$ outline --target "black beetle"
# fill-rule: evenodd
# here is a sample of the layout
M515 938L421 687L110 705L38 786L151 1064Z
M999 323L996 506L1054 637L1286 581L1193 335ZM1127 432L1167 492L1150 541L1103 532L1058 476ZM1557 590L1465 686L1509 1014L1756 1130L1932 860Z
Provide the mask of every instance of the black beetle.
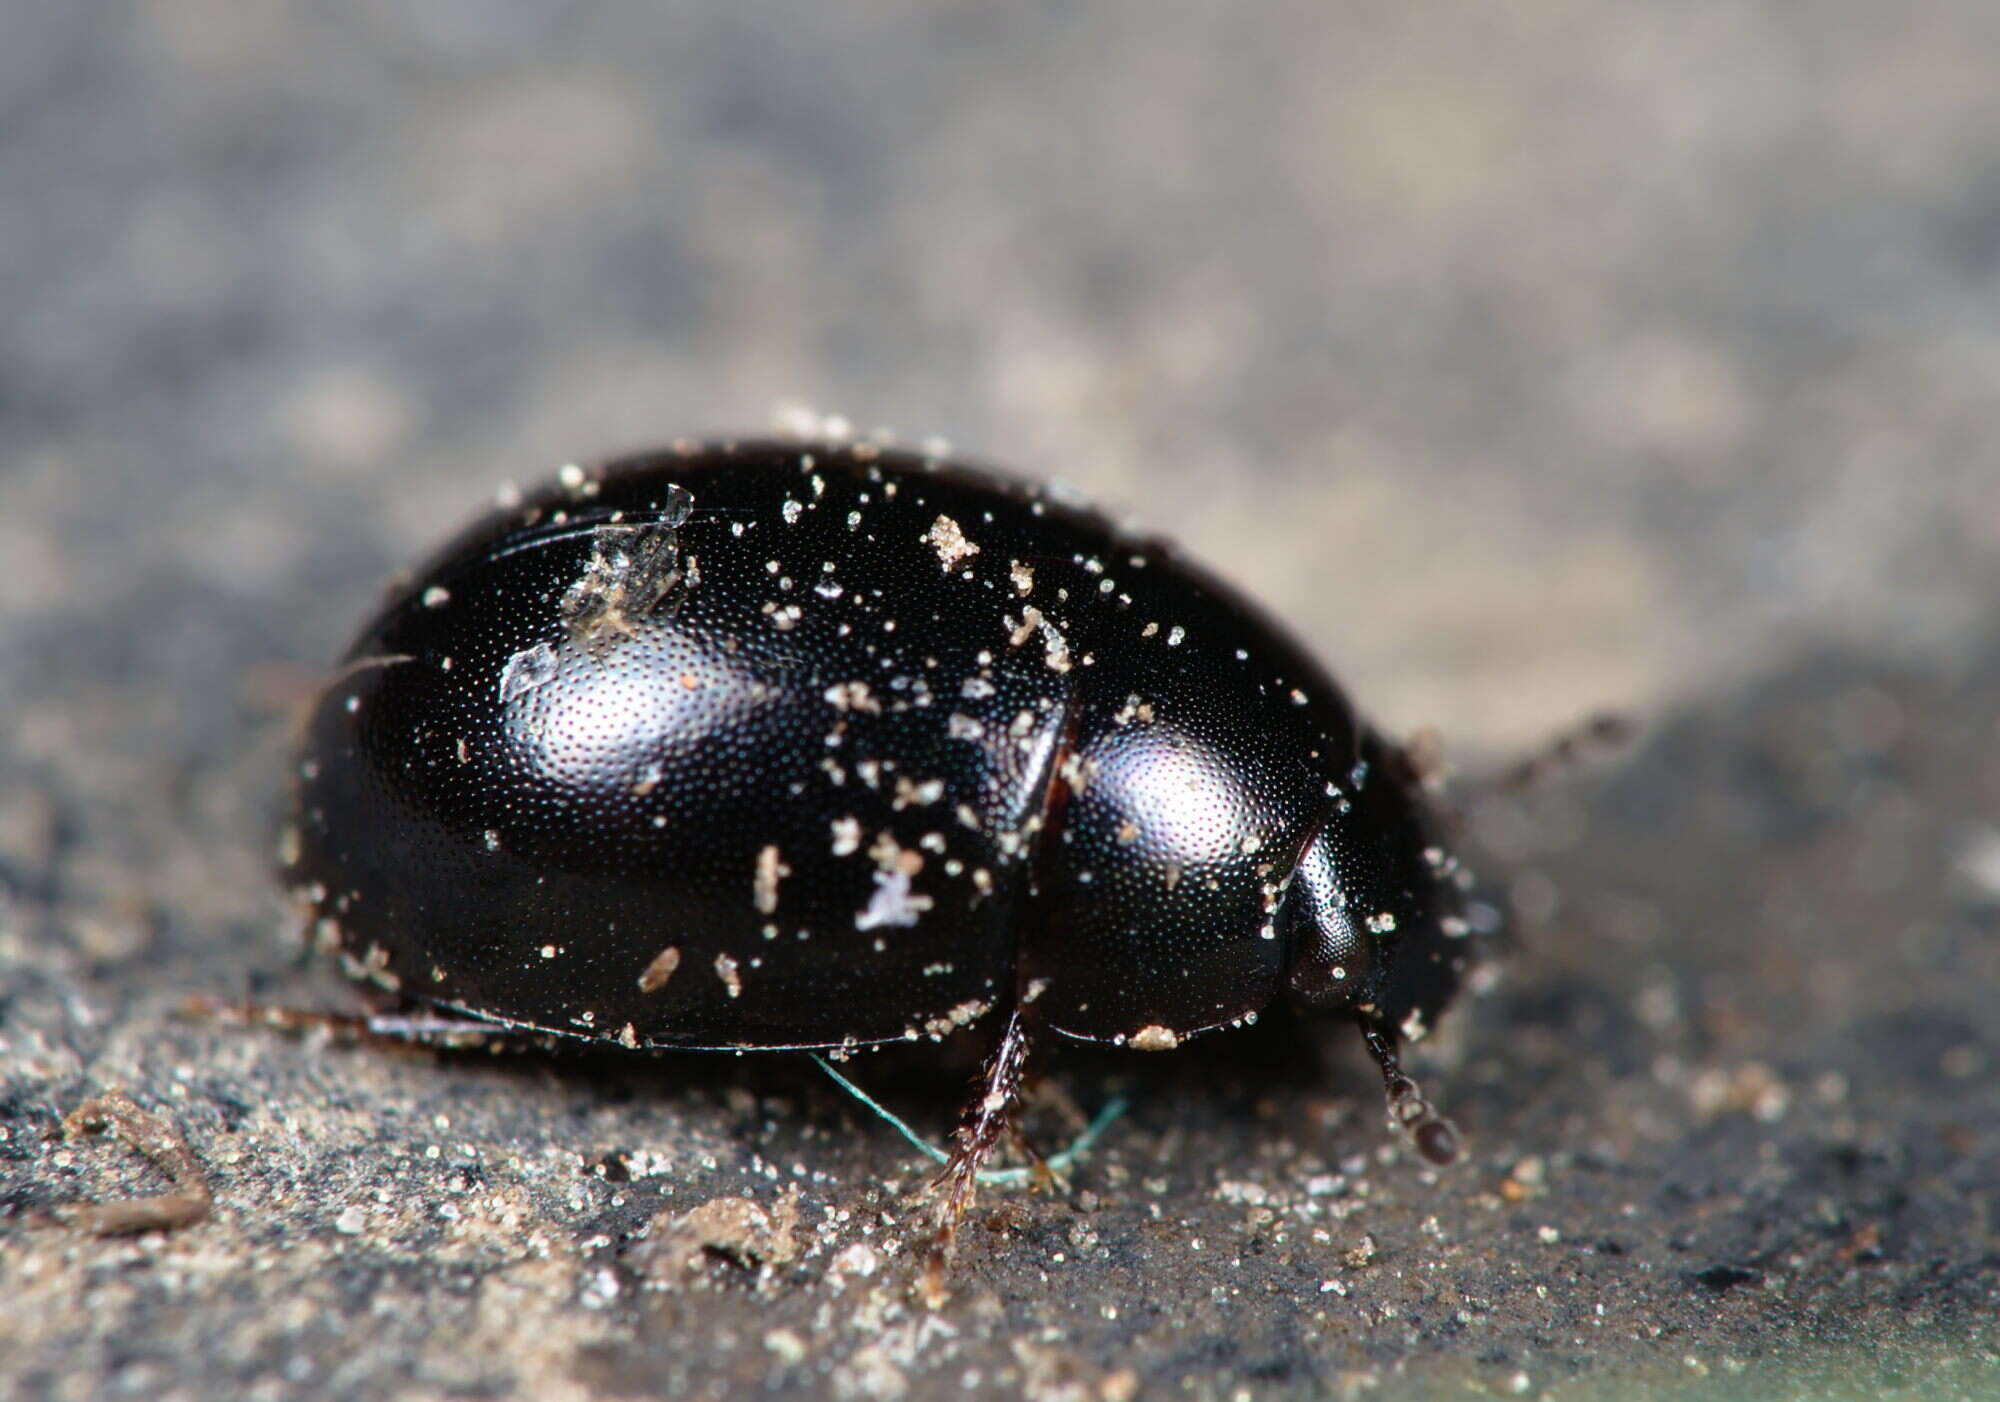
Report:
M1456 1135L1397 1066L1397 1041L1435 1019L1462 981L1467 880L1443 846L1409 755L1371 730L1311 658L1232 590L1179 557L1036 485L869 443L697 443L583 469L480 520L387 601L316 708L302 765L286 872L350 972L409 999L503 1026L654 1048L835 1049L929 1037L990 1020L994 1046L947 1171L946 1237L1011 1112L1030 1045L1041 1032L1153 1050L1251 1019L1276 999L1353 1018L1385 1075L1392 1117L1432 1162L1455 1157Z

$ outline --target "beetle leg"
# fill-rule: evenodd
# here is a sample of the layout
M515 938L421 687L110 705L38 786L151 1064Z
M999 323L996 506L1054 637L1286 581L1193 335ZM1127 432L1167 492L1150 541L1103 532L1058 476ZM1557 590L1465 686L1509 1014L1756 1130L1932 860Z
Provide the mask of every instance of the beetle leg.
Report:
M924 1298L934 1309L945 1300L944 1276L958 1229L974 1198L980 1165L1009 1129L1032 1045L1029 1018L1018 1006L1012 1012L980 1075L976 1097L968 1104L956 1133L951 1158L931 1186L939 1195L938 1224L930 1246L921 1287Z
M529 1034L491 1022L418 1011L380 1011L364 1014L348 1014L251 1001L230 1001L197 994L184 1001L182 1012L188 1017L248 1026L262 1026L319 1036L337 1044L388 1047L428 1046L445 1048L527 1046L535 1039Z
M1382 1071L1391 1122L1395 1127L1408 1134L1420 1155L1434 1165L1445 1166L1456 1160L1460 1151L1457 1132L1451 1121L1437 1111L1414 1080L1403 1071L1399 1062L1396 1034L1384 1024L1364 1017L1360 1024L1364 1042Z

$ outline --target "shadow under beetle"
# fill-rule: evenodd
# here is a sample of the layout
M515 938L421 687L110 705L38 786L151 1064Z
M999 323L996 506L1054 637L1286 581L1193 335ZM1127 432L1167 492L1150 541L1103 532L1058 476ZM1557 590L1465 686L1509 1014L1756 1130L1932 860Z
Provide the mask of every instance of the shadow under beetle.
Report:
M1397 1065L1399 1038L1419 1035L1457 991L1465 965L1467 879L1445 848L1408 755L1370 729L1308 654L1232 590L1153 540L1138 539L1036 485L869 443L696 443L583 469L478 521L384 604L317 705L302 763L285 871L350 973L409 1000L494 1025L650 1048L842 1049L989 1027L992 1047L943 1176L937 1257L969 1204L979 1164L1007 1130L1031 1048L1050 1034L1153 1051L1255 1016L1275 999L1350 1016L1384 1075L1391 1116L1432 1163L1456 1157L1456 1134Z

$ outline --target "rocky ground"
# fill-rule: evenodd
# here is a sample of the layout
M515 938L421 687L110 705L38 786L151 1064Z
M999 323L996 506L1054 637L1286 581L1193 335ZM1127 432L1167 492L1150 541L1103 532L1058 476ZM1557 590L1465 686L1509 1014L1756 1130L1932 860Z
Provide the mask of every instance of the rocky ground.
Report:
M0 1392L12 1397L1017 1396L1047 1399L1502 1396L1970 1398L2000 1395L2000 448L2000 12L1974 0L1909 15L1874 6L1236 6L1212 22L1153 6L595 8L149 0L25 8L0 21L0 1279ZM296 701L335 656L386 576L514 478L674 434L762 427L794 400L1064 478L1175 537L1288 617L1388 727L1440 726L1461 764L1456 803L1518 935L1419 1064L1468 1137L1465 1163L1433 1173L1386 1139L1367 1063L1347 1037L1281 1017L1159 1057L1066 1052L1032 1118L1043 1141L1116 1094L1131 1105L1060 1192L988 1191L941 1310L909 1298L918 1156L804 1060L432 1054L186 1017L195 995L352 1008L351 991L302 951L269 875ZM873 1093L937 1137L949 1127L977 1046L878 1053L850 1065ZM1517 798L1487 782L1539 738L1602 705L1639 718L1638 740ZM179 1230L99 1237L67 1205L178 1193Z

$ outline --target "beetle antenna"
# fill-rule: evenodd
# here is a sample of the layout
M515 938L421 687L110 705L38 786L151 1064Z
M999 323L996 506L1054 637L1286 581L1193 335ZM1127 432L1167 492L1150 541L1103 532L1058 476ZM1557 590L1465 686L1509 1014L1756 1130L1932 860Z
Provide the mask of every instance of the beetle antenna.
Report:
M1455 1126L1432 1105L1416 1082L1401 1069L1395 1035L1373 1021L1361 1023L1363 1039L1382 1072L1391 1124L1408 1135L1421 1156L1433 1165L1444 1166L1456 1161L1460 1153L1459 1139Z
M1607 710L1592 713L1555 734L1538 749L1520 759L1494 782L1493 787L1500 792L1517 793L1538 787L1554 776L1576 766L1592 756L1620 748L1630 743L1638 729L1637 720L1629 714Z
M1512 797L1536 790L1597 756L1621 749L1632 741L1639 728L1637 719L1629 713L1606 710L1593 712L1557 732L1499 772L1462 781L1456 794L1444 792L1445 767L1441 740L1437 731L1425 728L1412 733L1395 755L1409 781L1432 797L1438 819L1449 834L1461 838L1473 824L1478 806L1501 796Z

